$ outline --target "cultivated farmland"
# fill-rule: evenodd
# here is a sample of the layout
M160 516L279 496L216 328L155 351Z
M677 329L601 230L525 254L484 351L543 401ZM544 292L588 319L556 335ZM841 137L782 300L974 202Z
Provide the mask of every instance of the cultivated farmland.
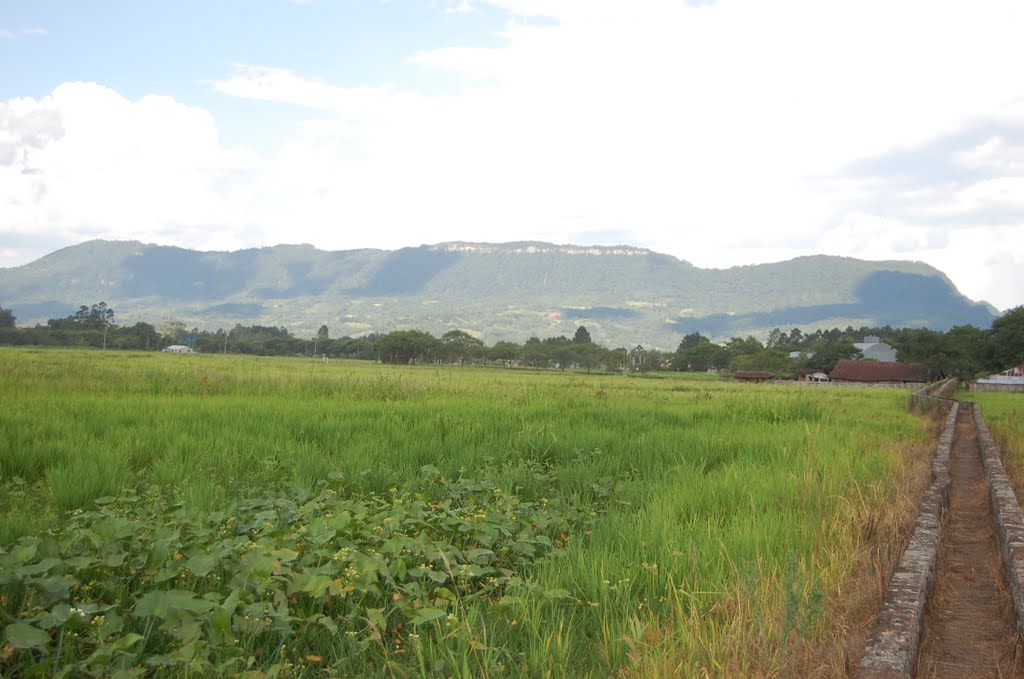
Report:
M1006 471L1013 480L1015 489L1024 488L1024 459L1021 458L1020 451L1024 451L1024 395L1017 393L983 392L970 392L962 390L955 395L960 399L979 403L982 407L984 416L1000 449L1004 452Z
M814 649L843 636L850 605L842 589L888 559L867 556L879 543L892 543L901 499L910 501L927 465L929 421L907 414L905 391L735 384L705 376L638 376L420 367L228 356L0 350L0 613L5 631L1 673L90 675L132 670L169 676L261 671L272 676L551 676L781 674L815 660Z

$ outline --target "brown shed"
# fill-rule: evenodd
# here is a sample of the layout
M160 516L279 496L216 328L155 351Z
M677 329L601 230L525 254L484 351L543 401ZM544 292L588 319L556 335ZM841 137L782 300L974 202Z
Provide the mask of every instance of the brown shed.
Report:
M923 363L914 363L841 360L829 375L830 381L868 383L926 383L926 373Z
M737 371L733 373L733 378L737 380L759 383L765 381L775 379L775 374L770 372L762 371Z

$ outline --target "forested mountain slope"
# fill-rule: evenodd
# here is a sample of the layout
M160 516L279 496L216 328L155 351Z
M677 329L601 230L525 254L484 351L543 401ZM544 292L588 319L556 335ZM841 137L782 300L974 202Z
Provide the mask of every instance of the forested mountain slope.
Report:
M301 335L312 334L323 322L329 325L332 337L415 327L439 334L455 327L470 331L488 342L573 333L576 326L585 323L596 341L609 346L650 345L672 349L682 335L696 331L715 338L764 333L773 327L809 329L853 325L925 326L938 329L967 324L989 327L994 309L965 299L942 272L920 262L899 261L877 262L829 256L802 257L784 262L716 270L698 268L674 257L634 247L590 247L530 242L496 244L445 243L391 251L377 250L321 251L309 245L286 245L229 252L206 252L134 242L92 241L57 251L25 266L0 270L0 306L14 310L20 325L65 316L81 306L103 300L116 310L118 322L180 320L191 326L226 327L236 323L284 326Z

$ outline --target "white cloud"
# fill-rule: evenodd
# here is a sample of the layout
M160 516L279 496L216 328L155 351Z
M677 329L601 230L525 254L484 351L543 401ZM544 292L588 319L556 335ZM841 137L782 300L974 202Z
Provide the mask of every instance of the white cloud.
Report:
M474 13L477 11L473 6L469 0L458 0L457 2L448 6L444 10L446 14L459 14Z
M225 183L252 167L253 160L242 150L221 148L213 118L207 111L182 105L169 98L151 95L133 102L104 87L89 83L65 83L44 99L16 98L0 105L0 144L15 147L8 164L0 165L0 186L4 186L0 208L0 230L10 234L61 235L71 241L95 237L141 238L148 240L167 240L166 232L174 232L174 239L193 244L238 241L219 237L217 232L229 234L245 225L234 213Z
M999 132L951 155L951 165L982 174L967 181L922 180L891 188L883 177L842 174L855 161L917 147L984 119L1024 125L1023 40L1024 6L1014 0L863 2L725 0L699 8L674 0L481 0L444 2L443 8L460 11L489 6L509 13L501 47L457 45L409 54L408 65L456 74L471 85L456 95L430 96L376 81L351 88L273 65L240 65L212 88L238 99L293 104L308 111L308 119L259 163L243 151L223 149L212 114L162 98L125 101L114 92L73 86L79 97L54 95L32 106L57 110L68 129L66 137L37 150L22 136L10 152L40 172L16 177L18 201L32 205L19 224L86 225L109 232L161 229L185 245L203 245L214 237L249 245L301 240L332 248L393 247L445 240L571 239L576 234L608 234L707 265L723 266L823 252L875 258L919 258L946 269L965 292L1003 306L1024 302L1012 268L1024 263L1024 245L1011 237L1024 192L1020 141ZM0 224L10 224L11 202L0 200ZM113 200L115 183L132 196L123 204Z
M0 39L12 39L21 36L35 36L37 37L49 35L48 29L34 27L33 28L11 29L0 29Z
M961 151L956 154L956 159L966 167L976 169L986 169L1020 175L1024 173L1024 143L1014 144L999 136L993 136L973 148Z
M322 109L357 118L368 118L387 115L410 96L396 92L393 86L387 84L371 87L341 88L310 78L300 76L287 69L245 64L237 64L231 77L225 80L212 83L216 90L228 95L256 100L288 103L314 109Z
M949 191L944 202L937 200L934 209L930 211L932 215L946 217L967 215L985 210L1012 210L1018 215L1024 215L1024 175L1001 177L979 181L964 187Z

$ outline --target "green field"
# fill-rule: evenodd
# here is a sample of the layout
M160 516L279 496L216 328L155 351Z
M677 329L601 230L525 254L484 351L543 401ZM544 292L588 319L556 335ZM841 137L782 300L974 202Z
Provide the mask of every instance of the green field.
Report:
M961 390L956 397L981 404L983 415L1007 462L1007 470L1014 482L1016 488L1024 488L1024 393L978 392L970 392Z
M1024 394L1018 393L983 392L959 392L958 397L981 404L983 415L995 435L1019 454L1024 452Z
M573 374L516 370L384 366L360 362L107 352L0 350L0 613L6 637L0 672L43 676L229 674L258 670L271 676L551 676L779 674L796 648L825 634L831 605L872 536L874 523L904 482L907 450L928 438L928 421L906 413L906 391L735 384L706 376Z

